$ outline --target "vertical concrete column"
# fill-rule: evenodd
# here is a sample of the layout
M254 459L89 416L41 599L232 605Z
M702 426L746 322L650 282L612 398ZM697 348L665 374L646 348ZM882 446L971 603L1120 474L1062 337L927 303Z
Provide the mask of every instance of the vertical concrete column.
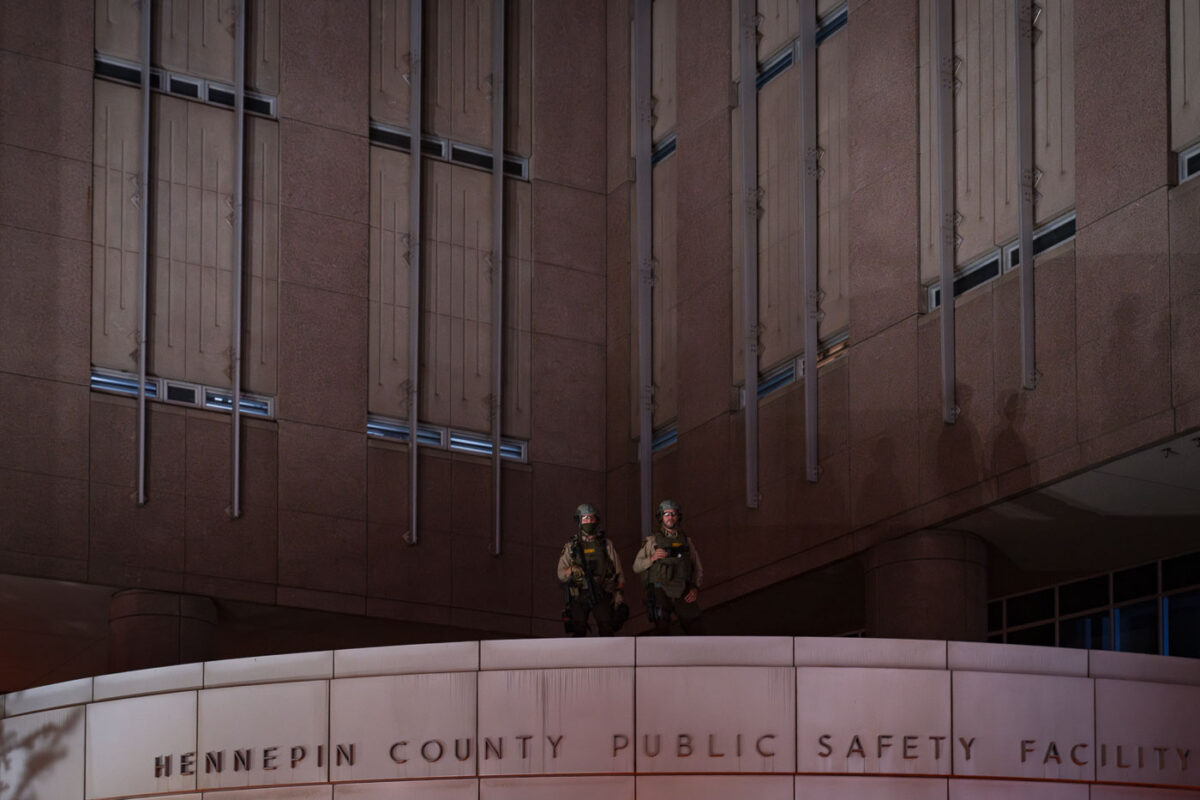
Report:
M109 617L109 668L114 672L202 661L210 658L217 619L215 603L207 597L131 589L115 593L110 600Z
M986 634L987 578L987 544L972 534L953 531L919 531L875 546L865 554L866 604L866 633L873 637L944 639L982 642Z

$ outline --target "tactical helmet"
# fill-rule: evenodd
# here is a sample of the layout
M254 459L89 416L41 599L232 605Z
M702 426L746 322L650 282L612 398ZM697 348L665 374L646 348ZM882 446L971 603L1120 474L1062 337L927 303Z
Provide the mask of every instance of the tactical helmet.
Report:
M661 524L665 510L673 510L676 512L678 521L682 521L682 512L678 503L671 499L665 499L658 504L656 515L657 519Z
M576 524L581 524L582 517L586 515L592 515L599 518L599 512L593 505L585 503L579 505L575 511L574 518Z

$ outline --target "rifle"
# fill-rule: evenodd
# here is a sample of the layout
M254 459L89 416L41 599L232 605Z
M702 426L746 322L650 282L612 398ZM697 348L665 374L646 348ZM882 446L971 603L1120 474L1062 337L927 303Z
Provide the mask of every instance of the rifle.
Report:
M595 607L600 602L600 594L597 590L594 577L587 560L583 558L578 535L572 540L572 556L574 561L583 569L585 585L589 603L589 607ZM597 537L597 542L598 546L603 540L603 537Z

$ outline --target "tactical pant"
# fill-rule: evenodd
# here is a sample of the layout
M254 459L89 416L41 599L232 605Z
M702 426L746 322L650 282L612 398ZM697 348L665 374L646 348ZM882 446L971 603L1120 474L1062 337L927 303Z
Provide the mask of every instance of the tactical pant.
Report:
M704 635L703 622L698 602L687 602L682 598L670 598L659 585L654 585L649 588L650 597L648 598L649 611L655 626L655 635L668 635L670 631L670 621L672 612L677 617L685 634L690 635Z
M598 591L597 604L593 606L586 594L572 598L569 604L571 636L576 637L585 637L588 632L588 615L592 615L596 622L598 636L613 636L612 623L613 599L611 594Z

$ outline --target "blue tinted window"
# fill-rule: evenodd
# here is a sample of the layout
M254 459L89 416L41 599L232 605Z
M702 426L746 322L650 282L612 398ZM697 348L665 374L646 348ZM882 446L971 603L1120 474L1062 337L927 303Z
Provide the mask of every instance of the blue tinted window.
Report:
M1059 623L1059 646L1087 649L1111 649L1110 614L1105 611L1095 614L1064 620Z
M1164 616L1164 653L1168 655L1200 658L1200 590L1189 592L1163 598Z
M1158 640L1158 627L1157 600L1150 600L1116 608L1114 614L1116 633L1115 642L1117 651L1155 654L1159 653Z

